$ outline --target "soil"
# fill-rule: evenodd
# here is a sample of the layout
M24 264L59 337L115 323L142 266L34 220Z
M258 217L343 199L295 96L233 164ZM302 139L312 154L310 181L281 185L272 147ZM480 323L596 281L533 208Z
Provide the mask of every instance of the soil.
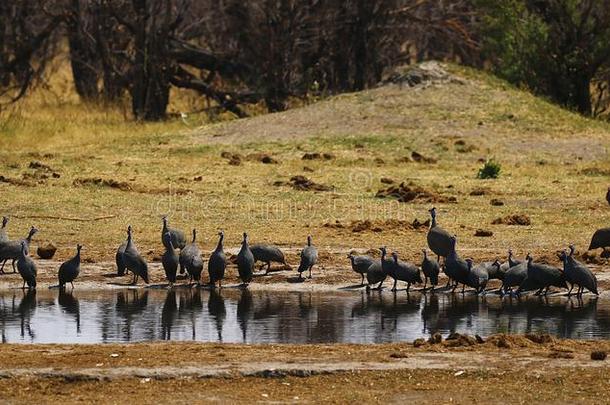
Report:
M531 225L531 220L527 215L523 214L514 214L503 217L497 218L492 221L492 224L516 225L528 226Z
M445 196L424 188L412 182L406 183L403 182L397 186L392 185L384 189L379 189L375 197L382 198L392 198L396 199L400 202L409 202L413 201L431 203L446 203L457 202L456 198L452 196Z

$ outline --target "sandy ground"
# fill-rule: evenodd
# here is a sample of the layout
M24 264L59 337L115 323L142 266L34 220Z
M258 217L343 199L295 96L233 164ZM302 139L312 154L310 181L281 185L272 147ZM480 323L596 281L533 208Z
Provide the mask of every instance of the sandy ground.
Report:
M0 345L0 396L9 403L54 402L70 403L83 402L123 403L132 400L148 403L167 401L180 403L205 402L273 403L278 402L400 402L413 399L419 403L523 403L532 401L547 402L555 401L584 403L599 402L599 394L605 390L610 373L606 361L590 360L591 350L610 350L610 343L548 339L542 343L534 343L541 338L497 335L489 338L485 343L469 345L461 340L445 341L440 344L426 344L417 348L410 344L359 345L242 345L174 343L91 345Z

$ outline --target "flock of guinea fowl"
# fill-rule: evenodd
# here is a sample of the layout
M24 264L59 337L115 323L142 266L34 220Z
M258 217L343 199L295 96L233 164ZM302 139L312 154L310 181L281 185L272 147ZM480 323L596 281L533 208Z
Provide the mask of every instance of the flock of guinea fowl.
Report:
M587 290L598 296L597 279L590 269L574 257L575 246L571 245L559 254L563 268L535 262L529 252L524 261L516 260L509 249L506 263L498 261L475 264L472 259L461 259L456 250L456 238L437 224L436 209L432 207L430 211L431 221L427 236L428 247L438 258L429 257L426 249L422 249L423 259L420 266L399 259L395 251L388 257L385 246L380 248L382 258L378 259L364 255L348 255L353 270L361 276L361 286L367 278L366 288L381 289L388 275L394 282L392 291L396 291L398 281L407 283L407 294L412 284L425 284L420 291L427 291L428 280L433 291L438 284L441 269L448 278L446 288L453 292L461 284L463 294L466 287L470 287L478 294L485 293L488 281L494 279L501 280L500 294L519 294L530 291L546 295L551 287L569 289L568 296L578 286L576 295L580 296ZM201 287L204 261L193 230L191 243L187 243L184 233L168 226L167 218L163 217L161 238L165 251L160 259L170 288L176 283L178 270L182 274L187 273L191 283ZM0 273L4 273L4 266L8 260L12 260L13 271L17 270L23 279L23 288L36 288L37 265L29 255L29 245L37 229L33 226L24 240L10 240L7 233L8 217L3 217L0 233ZM259 261L267 265L268 273L272 262L287 265L284 255L278 247L270 245L249 245L248 235L244 232L241 248L235 260L239 276L245 288L252 281L255 263ZM133 286L141 278L145 283L149 283L148 263L139 253L133 241L132 226L127 226L127 240L118 247L116 254L117 275L122 276L128 271L133 274ZM218 244L207 260L209 288L221 288L228 262L223 245L224 233L220 230ZM59 288L64 288L68 282L72 285L80 273L81 253L82 245L77 245L76 255L60 265L58 272ZM312 241L312 237L308 236L306 246L300 251L300 262L297 270L301 280L305 271L312 278L312 269L318 262L318 252ZM610 228L603 228L594 233L589 249L610 247Z

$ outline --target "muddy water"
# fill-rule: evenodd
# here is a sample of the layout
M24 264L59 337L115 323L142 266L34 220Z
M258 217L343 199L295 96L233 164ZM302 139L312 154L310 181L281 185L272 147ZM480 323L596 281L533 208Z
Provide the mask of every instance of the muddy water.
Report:
M23 291L17 290L0 292L0 330L3 343L79 343L134 342L162 340L216 342L279 343L327 343L334 342L371 343L414 340L419 337L427 337L437 331L442 333L457 332L484 336L500 332L509 333L547 332L559 337L597 339L610 338L610 301L586 297L582 300L563 297L509 299L491 295L484 297L469 295L403 293L353 291L332 293L260 291L225 289L220 292L195 289L177 288L170 291L158 289L92 290L61 293L56 290Z

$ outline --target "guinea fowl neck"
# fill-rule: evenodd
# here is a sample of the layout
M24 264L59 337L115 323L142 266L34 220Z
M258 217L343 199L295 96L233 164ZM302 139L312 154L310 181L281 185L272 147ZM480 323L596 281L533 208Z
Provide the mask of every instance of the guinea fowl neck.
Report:
M224 235L222 232L219 236L219 240L217 245L216 250L218 252L223 250L223 243Z

